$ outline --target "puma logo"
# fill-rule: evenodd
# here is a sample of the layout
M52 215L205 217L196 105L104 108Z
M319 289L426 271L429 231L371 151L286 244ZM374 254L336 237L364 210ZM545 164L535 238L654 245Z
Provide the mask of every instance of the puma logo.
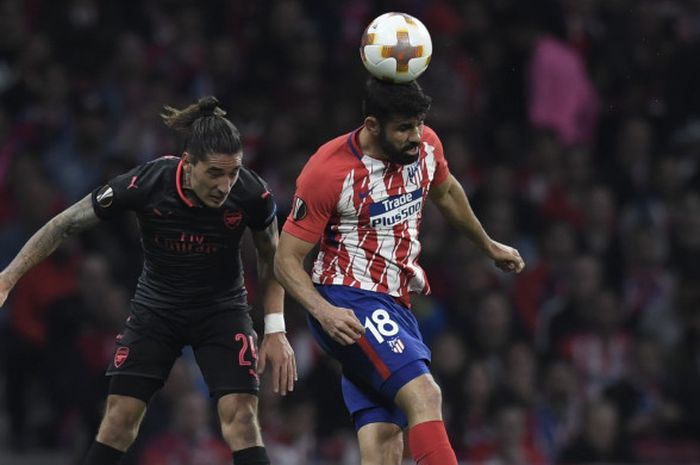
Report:
M157 216L170 216L172 213L173 212L168 210L164 212L159 209L155 207L154 206L153 211Z
M133 189L137 189L138 187L137 183L136 185L137 176L133 176L130 183L127 187L127 190Z

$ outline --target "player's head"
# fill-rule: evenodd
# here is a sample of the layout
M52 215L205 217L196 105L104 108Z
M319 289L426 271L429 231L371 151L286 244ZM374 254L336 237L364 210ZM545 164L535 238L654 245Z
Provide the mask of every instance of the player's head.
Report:
M419 149L423 128L423 122L430 108L431 98L424 93L419 84L415 81L403 84L385 82L374 78L369 78L366 85L363 107L365 122L365 126L371 135L375 137L384 155L392 162L406 165L414 162L419 157Z
M218 100L212 96L204 98L182 110L166 107L161 115L166 125L185 136L185 148L182 156L187 188L192 190L202 203L208 207L217 208L224 204L229 193L238 178L243 156L241 139L239 131L225 116L226 112L218 107Z

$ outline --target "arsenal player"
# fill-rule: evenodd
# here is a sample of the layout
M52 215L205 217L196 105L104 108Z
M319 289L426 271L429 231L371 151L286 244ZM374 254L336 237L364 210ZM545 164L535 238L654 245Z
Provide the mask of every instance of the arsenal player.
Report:
M144 256L143 270L132 300L131 312L124 329L117 338L114 358L106 372L111 378L106 410L96 438L83 461L83 465L115 465L134 441L150 398L163 384L184 345L191 345L212 397L216 398L223 436L231 448L235 465L269 465L257 418L258 371L271 364L273 389L283 395L292 390L296 377L295 357L285 335L283 311L284 290L274 278L273 265L278 239L275 202L263 179L243 165L243 150L239 130L226 118L215 97L206 97L182 110L166 107L162 116L166 125L186 136L185 151L180 157L166 156L142 165L110 181L58 215L34 234L6 269L0 273L0 307L20 277L55 250L64 239L127 210L137 214ZM241 236L250 227L257 252L265 315L265 336L258 351L246 297L240 253Z

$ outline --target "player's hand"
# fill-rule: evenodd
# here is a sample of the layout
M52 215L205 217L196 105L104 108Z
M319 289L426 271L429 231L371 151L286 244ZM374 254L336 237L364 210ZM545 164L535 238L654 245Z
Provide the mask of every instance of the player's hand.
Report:
M350 345L356 342L364 333L364 328L362 324L351 309L339 307L331 307L315 316L326 333L337 342L342 345Z
M284 332L265 334L259 350L259 356L257 369L259 374L263 373L267 365L269 359L271 366L273 391L284 396L289 392L293 391L295 382L298 380L296 363L294 352Z
M492 240L487 252L494 261L496 266L504 272L512 272L519 273L525 267L525 263L516 249L501 243Z
M0 272L0 308L2 308L13 286L5 276Z

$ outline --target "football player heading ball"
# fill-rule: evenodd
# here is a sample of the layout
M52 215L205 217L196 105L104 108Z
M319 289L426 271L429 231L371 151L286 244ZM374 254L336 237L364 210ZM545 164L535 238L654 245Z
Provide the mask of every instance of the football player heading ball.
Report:
M427 31L415 18L399 13L387 13L374 20L364 34L361 57L374 77L367 80L363 105L364 117L361 127L323 144L308 161L297 180L293 208L285 224L275 260L276 275L286 290L308 310L311 332L322 347L343 365L342 389L345 402L356 426L363 465L400 465L403 449L403 428L407 429L411 452L419 465L457 465L443 422L441 392L429 371L430 351L422 339L416 319L410 310L410 293L430 293L427 276L418 263L420 251L419 232L424 204L431 199L447 220L482 249L505 272L520 272L525 265L517 250L489 238L471 208L461 184L450 174L440 138L424 122L432 102L414 79L426 68L432 49ZM304 259L319 241L321 247L310 278L304 268Z

